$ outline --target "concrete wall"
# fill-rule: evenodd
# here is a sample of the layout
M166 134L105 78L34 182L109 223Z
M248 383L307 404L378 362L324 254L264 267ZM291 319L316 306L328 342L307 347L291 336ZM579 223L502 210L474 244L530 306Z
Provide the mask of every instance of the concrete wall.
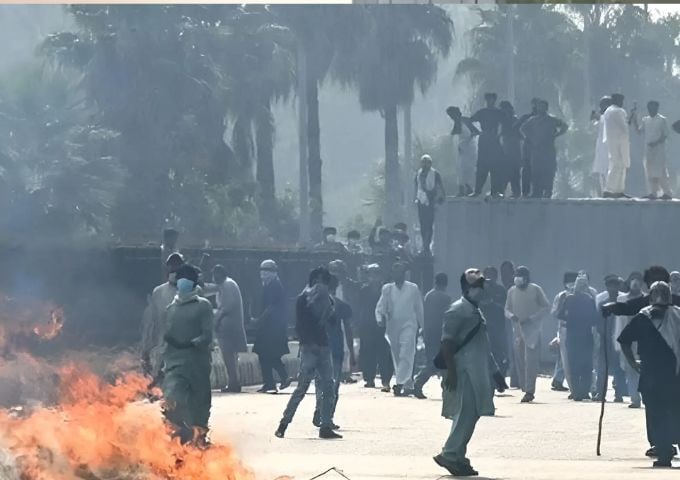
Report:
M517 200L455 199L451 198L437 211L434 253L436 270L447 272L452 279L453 289L458 295L458 278L464 269L471 266L482 268L487 265L499 266L503 260L509 259L516 265L526 265L532 271L532 280L543 287L550 300L561 288L563 271L585 269L589 272L593 286L599 290L603 289L603 278L606 274L615 273L625 278L634 270L643 270L649 265L660 264L671 270L680 268L680 201L599 200L591 199L567 200ZM544 340L549 341L554 333L554 322L544 325Z

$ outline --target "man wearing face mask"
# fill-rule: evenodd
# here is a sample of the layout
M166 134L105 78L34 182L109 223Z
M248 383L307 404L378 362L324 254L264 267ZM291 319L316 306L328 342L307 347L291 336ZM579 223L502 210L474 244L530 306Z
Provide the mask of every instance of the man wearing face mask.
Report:
M325 227L322 232L323 238L322 242L316 245L315 249L319 251L329 251L334 252L340 254L346 254L347 250L343 244L337 240L337 229L334 227Z
M483 298L485 280L479 269L470 268L459 277L463 296L451 305L444 318L440 353L435 360L435 365L446 370L442 384L442 416L453 421L451 431L440 454L434 457L435 462L455 476L474 476L479 473L472 468L469 460L466 456L467 446L474 432L477 422L481 416L494 416L495 408L493 401L494 391L492 384L492 375L500 392L506 387L490 351L485 321L479 309L479 301Z
M527 267L521 266L517 268L513 287L509 289L505 309L506 317L511 320L514 338L515 358L520 385L522 390L525 394L522 399L522 403L532 402L535 397L536 378L538 373L540 349L539 344L542 319L550 310L550 304L542 288L536 284L530 282L530 273Z
M382 288L382 293L375 310L375 315L378 325L385 327L387 340L390 345L396 376L396 384L393 388L394 396L405 396L414 393L413 373L416 349L416 338L418 329L423 327L424 317L424 308L422 296L417 286L413 283L406 281L406 266L398 262L393 265L392 274L393 282L386 285Z
M174 299L177 292L176 281L176 272L184 263L184 259L180 253L173 253L166 259L166 269L168 273L167 282L155 287L149 301L149 315L145 315L142 327L142 338L141 345L144 368L153 379L158 382L162 367L161 360L163 341L163 336L165 329L166 309Z
M638 390L639 378L639 374L627 361L621 349L620 343L615 342L614 347L618 354L619 362L626 375L626 382L631 403L628 408L640 408L641 404L641 399ZM626 302L631 299L638 298L642 296L643 275L639 272L633 272L629 277L629 291L618 296L617 302ZM624 329L632 321L632 316L617 316L615 323L614 339L618 338ZM634 342L631 346L633 352L637 357L637 344Z
M649 300L650 306L643 308L623 330L618 339L623 353L632 368L639 372L639 389L645 406L646 422L648 438L653 447L658 458L652 465L656 468L666 468L671 467L679 432L680 378L680 309L671 304L671 293L668 284L664 282L655 282L650 289ZM638 361L632 348L633 342L637 342L640 361Z
M262 393L277 392L273 371L277 372L281 381L280 389L286 389L292 382L281 359L283 355L289 353L287 332L285 292L278 275L278 265L272 260L264 260L260 267L260 276L262 284L262 314L255 320L255 340L252 352L257 353L262 373L263 385L257 392Z
M167 309L166 327L163 335L164 349L162 357L164 374L162 388L165 401L164 414L176 429L175 433L183 444L192 441L200 445L205 444L211 405L211 386L210 382L211 362L211 348L213 337L213 318L212 303L197 294L198 272L195 267L185 264L177 269L177 294ZM198 437L194 436L196 431L200 432Z
M672 295L680 295L680 272L676 271L672 271L670 275L670 286Z

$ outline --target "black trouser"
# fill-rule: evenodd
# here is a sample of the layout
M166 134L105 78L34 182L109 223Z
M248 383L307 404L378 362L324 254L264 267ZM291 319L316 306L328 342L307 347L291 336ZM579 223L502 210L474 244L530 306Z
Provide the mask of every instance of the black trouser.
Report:
M362 335L360 339L360 364L364 380L367 382L374 382L378 369L380 374L383 385L389 385L394 372L394 367L389 346L385 338L384 330L375 327L375 329Z
M526 197L531 194L531 182L532 176L530 154L530 148L529 144L525 140L522 150L522 156L521 179L521 187L522 195Z
M512 194L513 196L518 197L522 194L521 187L521 174L519 166L510 166L508 174L508 182L510 183ZM505 185L502 189L505 190Z
M678 408L676 396L656 393L652 394L642 392L642 397L645 407L647 433L649 441L656 449L660 461L670 461L674 452L673 444L678 441Z
M264 354L258 354L258 357L262 373L263 383L264 386L271 389L275 388L276 384L274 378L273 371L277 372L281 381L285 381L288 377L287 371L281 359L281 356L275 356Z
M496 194L500 192L505 174L502 167L502 161L503 153L502 148L497 138L483 133L479 138L478 142L478 153L476 173L475 194L481 194L488 177L490 176L490 188L491 194Z
M556 172L556 166L546 166L539 169L534 166L531 170L532 171L531 186L531 196L539 198L550 198L552 197L554 181Z
M422 239L423 241L423 250L429 251L432 241L433 235L434 213L434 205L424 205L418 202L418 214Z

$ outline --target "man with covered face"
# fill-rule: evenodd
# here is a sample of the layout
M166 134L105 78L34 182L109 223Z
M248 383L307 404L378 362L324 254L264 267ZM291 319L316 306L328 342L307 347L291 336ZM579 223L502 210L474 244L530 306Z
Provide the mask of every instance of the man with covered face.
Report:
M382 288L381 295L375 310L375 315L378 325L386 327L386 338L390 346L396 377L396 384L393 388L394 396L404 396L414 393L414 387L413 374L416 349L416 338L418 329L423 327L424 319L424 309L422 296L416 284L406 281L406 266L398 261L392 268L392 276L393 282L389 283Z
M642 309L623 330L618 339L623 353L631 366L640 373L639 388L645 408L648 439L653 446L658 459L652 465L656 468L671 467L679 432L680 378L680 308L671 305L671 290L666 282L656 282L650 288L649 301L650 305ZM632 348L633 342L637 343L640 361L637 360Z
M467 446L474 432L477 422L481 416L493 416L495 411L493 400L494 390L492 383L492 376L496 381L497 387L501 392L505 387L504 382L490 351L485 321L479 309L479 302L483 298L485 280L479 269L472 268L465 271L460 278L462 297L451 305L444 318L440 354L434 362L437 366L446 370L442 384L442 416L452 421L452 428L440 454L434 457L435 462L455 476L474 476L479 473L474 470L466 456Z
M551 306L542 288L536 284L530 282L530 270L523 265L517 268L514 280L514 286L509 289L505 309L506 317L511 321L513 330L515 353L515 358L520 387L525 394L521 401L525 403L532 402L535 397L536 378L538 373L540 349L539 344L542 319L550 310Z
M162 356L163 368L163 377L162 388L165 401L165 415L176 429L176 434L183 443L194 441L200 444L205 442L211 405L211 385L210 381L211 363L211 347L213 339L213 312L211 302L199 295L198 284L198 271L194 266L184 264L176 270L177 293L167 310L166 327L163 334L164 348Z

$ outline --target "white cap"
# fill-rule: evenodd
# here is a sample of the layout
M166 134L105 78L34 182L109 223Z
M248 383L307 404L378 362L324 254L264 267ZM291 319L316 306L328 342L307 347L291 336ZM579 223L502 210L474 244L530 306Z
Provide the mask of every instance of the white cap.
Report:
M260 270L273 271L277 271L278 269L277 263L270 259L267 259L262 262L260 266Z

